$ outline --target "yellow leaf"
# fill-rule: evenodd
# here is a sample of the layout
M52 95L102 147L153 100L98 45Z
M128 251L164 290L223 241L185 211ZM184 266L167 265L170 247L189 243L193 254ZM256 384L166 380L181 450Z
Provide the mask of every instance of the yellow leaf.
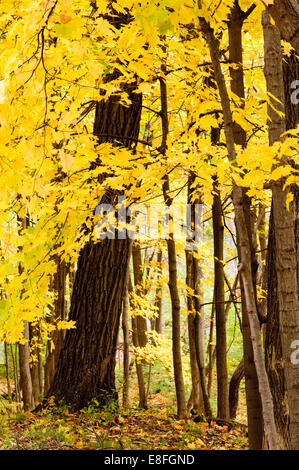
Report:
M59 321L57 324L57 328L58 330L63 329L70 329L75 328L75 322L71 320L69 321Z
M286 205L288 212L289 210L290 203L294 200L294 194L290 192L287 194L286 201Z
M73 165L74 161L74 157L68 153L66 153L62 148L59 153L63 169L67 172L70 171L70 170Z
M61 24L65 24L71 21L72 19L72 17L71 17L65 13L62 13L59 18L59 20Z

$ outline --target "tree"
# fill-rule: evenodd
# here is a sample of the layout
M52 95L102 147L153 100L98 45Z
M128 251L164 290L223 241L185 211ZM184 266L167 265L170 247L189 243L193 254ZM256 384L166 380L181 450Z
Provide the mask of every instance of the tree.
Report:
M274 419L272 398L266 373L262 351L258 316L255 299L254 288L251 265L251 258L250 241L246 227L246 220L244 211L242 189L233 183L233 201L235 212L237 233L239 238L240 254L240 271L243 283L246 302L246 307L249 321L255 364L257 371L263 414L266 438L270 449L278 449L276 429ZM230 161L235 161L236 156L234 139L232 128L232 116L229 99L223 74L221 70L219 55L219 42L215 37L212 29L205 19L201 17L200 22L202 30L208 44L215 75L215 79L218 87L222 105L226 140Z
M244 359L244 366L246 397L248 414L248 432L250 449L262 449L263 435L262 410L258 381L252 345L249 321L247 312L245 294L242 276L240 280L242 307L242 328ZM230 68L231 86L231 90L240 100L240 107L244 108L245 92L243 62L243 52L242 33L243 25L247 15L241 9L238 1L235 1L232 8L228 25L229 41L229 57L232 64L235 64ZM251 203L251 199L248 197L246 188L241 188L243 195L243 199L242 203L245 216L248 239L250 246L251 262L254 288L255 290L256 258L253 246ZM247 145L247 137L246 132L243 127L234 121L232 125L235 145L240 145L244 150ZM241 259L239 246L239 259Z
M93 399L97 399L100 405L105 405L111 398L115 398L115 358L118 332L126 281L130 249L130 242L128 238L118 240L117 235L115 239L106 238L96 243L90 240L81 251L79 259L73 288L69 318L76 322L76 328L68 331L59 357L56 374L46 396L54 396L57 401L62 400L76 408L82 408ZM124 89L127 93L131 104L127 106L120 103L119 96L115 95L97 102L94 123L94 133L99 143L112 142L116 145L132 149L136 146L139 134L142 95L135 93L135 84L124 84ZM119 28L130 19L128 15L111 16L112 23ZM115 199L119 192L111 191L106 193L101 202L115 206ZM110 80L120 76L117 71L106 79Z
M269 2L268 10L270 14L275 21L276 25L280 32L283 39L291 43L295 50L299 53L299 31L298 27L299 21L299 8L298 1L296 4L296 0L274 0L273 2Z
M296 242L298 227L297 221L298 215L298 207L295 199L287 208L287 198L292 188L284 188L285 184L284 178L280 178L273 183L268 256L268 318L266 330L266 350L267 366L272 388L275 406L277 427L279 431L282 448L293 449L298 448L299 440L298 427L298 366L291 361L292 343L299 336L299 324L298 320L299 306L298 267L298 246ZM279 111L284 111L285 92L284 87L280 31L271 24L269 15L264 13L263 20L265 43L265 73L268 92L271 93L273 106L268 108L269 120L269 140L270 146L282 139L282 135L285 131L285 118ZM288 162L287 156L282 156L285 166ZM286 111L289 121L292 108Z

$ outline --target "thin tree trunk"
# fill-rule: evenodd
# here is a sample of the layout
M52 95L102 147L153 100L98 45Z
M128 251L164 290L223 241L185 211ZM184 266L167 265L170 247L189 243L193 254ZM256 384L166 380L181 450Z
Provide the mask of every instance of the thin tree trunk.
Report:
M191 372L192 386L192 398L193 399L189 400L188 407L192 408L193 412L200 413L204 412L204 406L201 387L200 377L197 360L196 353L196 341L199 348L200 339L196 335L196 331L194 321L194 316L199 314L194 311L194 306L192 300L192 295L188 293L187 297L188 317L188 331L189 339L190 361ZM186 284L189 286L193 284L192 275L193 259L192 253L188 252L186 254L186 263L187 273Z
M136 370L138 382L139 398L139 408L146 409L148 408L147 401L146 391L144 377L142 366L142 364L137 358L136 363ZM138 338L138 328L137 321L135 317L133 317L132 320L132 331L133 343L134 347L139 347Z
M181 354L181 339L180 316L180 299L178 290L177 275L177 270L176 249L173 230L173 219L170 213L169 220L169 234L167 240L168 263L169 277L169 282L168 282L171 300L172 316L172 347L175 385L177 402L177 414L179 419L187 418L187 408ZM162 136L161 151L162 155L166 155L167 147L167 139L169 130L168 119L167 96L167 89L165 76L161 76L160 79L161 117L162 123ZM169 195L169 177L167 173L164 178L163 190L164 201L169 208L173 202ZM164 62L161 67L162 75L167 71Z
M249 446L251 450L258 450L262 448L263 442L263 427L262 408L258 380L254 358L249 321L246 306L246 302L242 277L240 277L240 281L242 308L242 324L245 383L248 423L248 428ZM244 17L239 5L238 1L235 1L232 9L228 26L229 40L229 56L231 63L239 65L230 68L230 79L231 91L240 98L242 107L245 97L242 47L242 30ZM255 286L255 281L256 263L252 240L252 236L251 229L252 225L251 216L251 202L246 193L246 188L242 188L243 206L251 255L252 279ZM244 149L247 144L246 133L242 127L237 123L233 121L232 126L233 135L235 144L239 145ZM240 246L238 242L238 252L239 260L241 259ZM237 239L239 238L237 233Z
M244 360L242 358L242 360L237 367L232 376L230 381L229 388L229 405L230 419L233 420L236 418L239 400L239 389L240 383L243 378L245 374L244 364Z
M20 408L20 401L21 403L20 394L20 389L18 375L18 367L16 357L16 355L13 349L13 345L11 343L10 347L13 365L14 382L15 386L15 398L17 405L18 412Z
M214 303L215 296L215 292L213 295L213 302L211 312L210 325L209 334L208 347L207 345L208 364L206 369L207 381L207 389L208 395L210 398L213 376L213 369L216 358L216 349L214 345L213 344L214 328L215 316L215 301ZM215 287L214 285L214 289L215 291Z
M228 387L227 358L226 353L227 349L226 338L225 297L225 293L224 286L225 282L224 273L224 228L222 218L222 211L220 194L218 189L214 183L214 192L212 210L214 250L214 275L215 297L216 329L216 359L217 381L217 415L220 419L229 420Z
M136 359L135 361L138 384L139 404L139 408L148 409L144 378L142 364L140 361ZM137 321L135 316L132 316L132 338L134 348L139 348L138 326ZM128 287L129 293L133 291L133 288L130 275L129 274L128 283Z
M203 298L202 281L203 275L200 266L200 261L197 256L198 252L195 246L191 245L196 231L200 230L200 222L195 219L195 205L200 203L199 198L193 200L192 196L193 192L192 183L194 183L194 175L190 175L188 183L188 195L187 202L191 207L190 228L192 233L187 238L187 245L185 253L186 257L186 284L190 290L187 293L188 326L191 374L192 384L192 391L188 403L188 410L192 408L192 413L204 413L204 408L203 393L201 385L200 374L197 359L196 350L200 348L204 363L204 309L202 306L198 312L197 308L198 304L195 300L198 294L200 297L200 304L203 304ZM194 317L199 315L200 327L199 336L198 331L195 327Z
M8 347L6 342L4 343L5 361L6 378L7 386L7 392L9 401L13 400L12 399L11 387L10 378L9 358L8 355Z
M25 411L33 409L35 404L34 401L29 360L30 362L29 339L29 326L27 321L24 321L24 339L28 341L23 344L19 344L19 357L20 379L20 387L22 394L23 407Z
M129 295L128 291L129 275L129 264L128 267L127 276L125 290L123 301L122 318L123 342L123 375L124 379L123 388L123 393L122 398L123 396L122 404L125 409L129 406L129 393L130 389L129 385L130 365L130 353L129 330L128 318L129 304Z
M32 384L32 391L34 399L35 404L40 401L42 392L42 382L40 382L40 358L41 354L40 343L40 330L38 325L29 324L29 334L31 349L32 360L30 364L30 369Z
M195 369L195 358L197 365L197 370L199 374L199 389L200 407L203 408L206 418L211 418L212 412L207 389L205 369L205 356L204 333L204 319L203 296L202 282L203 274L199 261L193 251L189 252L187 250L186 257L187 273L188 277L187 284L191 286L194 292L194 295L187 297L188 305L188 310L192 312L188 316L188 329L191 335L190 349L192 346L192 352L193 366ZM202 227L196 226L195 205L200 203L200 199L195 200L191 207L191 227L193 232L200 230ZM191 181L190 179L189 190L189 203L191 203L192 197L191 190ZM192 241L193 240L188 240L188 246ZM197 374L195 378L197 381ZM193 175L191 177L193 180Z

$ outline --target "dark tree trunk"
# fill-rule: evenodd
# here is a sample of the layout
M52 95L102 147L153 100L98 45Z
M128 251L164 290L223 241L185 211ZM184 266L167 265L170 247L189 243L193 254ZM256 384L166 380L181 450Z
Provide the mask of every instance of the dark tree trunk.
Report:
M67 270L65 262L56 257L55 259L56 267L56 271L53 276L52 287L55 297L52 316L54 321L65 320L66 318L66 307L65 300L66 280ZM54 377L65 334L63 330L59 330L55 329L51 334L47 346L47 354L44 371L44 392L46 395Z
M105 405L111 397L116 397L115 388L115 358L119 326L123 300L130 249L130 239L118 239L116 230L115 239L106 238L97 243L91 241L86 244L80 253L72 294L69 319L76 321L76 328L67 331L63 347L61 351L54 380L46 396L54 395L56 401L62 399L77 409L84 407L92 398L97 398L100 405ZM112 96L97 103L94 126L94 133L98 138L99 143L110 142L117 146L123 146L133 150L138 139L140 122L142 97L141 93L135 93L136 84L123 85L132 103L127 107L120 104L119 96ZM106 194L101 201L113 205L118 192L110 190ZM120 75L116 73L108 77L108 81ZM129 18L121 18L122 23L126 22Z
M299 30L298 26L299 22L299 6L297 0L273 0L273 2L267 2L268 6L268 10L278 28L283 39L290 42L298 54L299 52Z
M74 286L71 303L70 320L76 321L76 328L67 331L64 345L60 355L54 380L48 392L48 396L55 396L56 401L63 400L78 409L83 408L92 398L97 398L100 404L105 404L107 395L115 396L115 378L114 374L116 346L123 296L124 284L128 258L128 240L106 240L102 243L95 244L90 242L81 250Z
M229 419L228 390L227 358L226 353L227 348L226 341L226 329L225 306L224 275L224 267L223 263L224 255L224 228L222 218L222 210L219 190L214 186L214 193L212 209L214 244L214 287L216 323L216 359L217 381L217 416L225 420Z
M123 386L123 396L122 406L126 409L129 405L129 388L130 362L130 342L129 335L130 337L128 316L129 314L129 292L128 288L129 282L129 264L128 266L125 289L123 300L122 320L123 340L123 375L124 379Z
M239 389L240 383L244 376L245 371L244 368L244 361L242 358L242 360L237 367L232 376L230 381L229 388L229 407L230 419L235 419L236 417L238 407L239 399Z
M260 396L258 380L254 358L248 315L246 304L242 278L240 275L240 282L242 306L242 324L245 379L245 383L248 423L249 446L251 450L257 450L262 448L263 436L262 408ZM231 62L240 66L230 68L231 86L231 90L243 100L245 98L244 81L242 39L243 15L237 0L236 0L232 9L230 19L228 30L229 34L229 57ZM248 240L250 244L251 252L251 260L253 279L255 283L256 264L255 255L252 245L251 220L251 202L246 193L246 188L241 188L243 196L242 204L247 224ZM244 148L246 147L247 143L246 133L243 128L233 121L233 129L234 143ZM241 260L241 250L239 242L238 244L238 252L239 260ZM237 241L241 237L237 232Z
M286 195L282 188L283 182L273 187L273 196L269 226L268 257L267 261L268 271L268 292L267 303L268 311L266 327L266 339L265 343L266 363L274 404L276 422L282 449L298 449L299 441L298 425L299 421L298 406L298 366L290 363L291 349L290 344L299 337L298 307L299 287L299 196L298 186L290 189L295 197L289 211L286 210L285 201ZM270 27L266 42L269 58L265 65L267 80L271 93L279 98L285 105L285 121L272 110L268 111L271 119L269 123L269 139L272 144L281 137L282 132L296 127L299 121L299 106L291 102L291 83L299 78L299 62L294 53L281 60L280 39L277 30L273 32L273 28L268 19L265 24L265 35ZM276 39L276 47L271 44ZM275 93L272 87L276 85Z

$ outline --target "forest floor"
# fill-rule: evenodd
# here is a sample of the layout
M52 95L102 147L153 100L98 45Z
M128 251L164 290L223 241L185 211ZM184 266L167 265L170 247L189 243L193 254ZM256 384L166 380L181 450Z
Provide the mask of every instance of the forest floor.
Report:
M177 420L175 416L175 407L169 405L169 397L158 393L151 396L149 410L142 410L134 407L126 409L107 409L99 411L94 404L76 413L71 412L66 406L57 407L50 404L39 412L23 412L17 411L14 404L10 404L1 397L0 402L0 450L158 450L162 449L167 450L173 449L180 450L244 450L248 448L248 442L241 408L241 420L239 413L240 425L236 424L231 428L227 426L220 426L213 422L195 422L191 419L186 420ZM1 389L4 384L0 383Z

